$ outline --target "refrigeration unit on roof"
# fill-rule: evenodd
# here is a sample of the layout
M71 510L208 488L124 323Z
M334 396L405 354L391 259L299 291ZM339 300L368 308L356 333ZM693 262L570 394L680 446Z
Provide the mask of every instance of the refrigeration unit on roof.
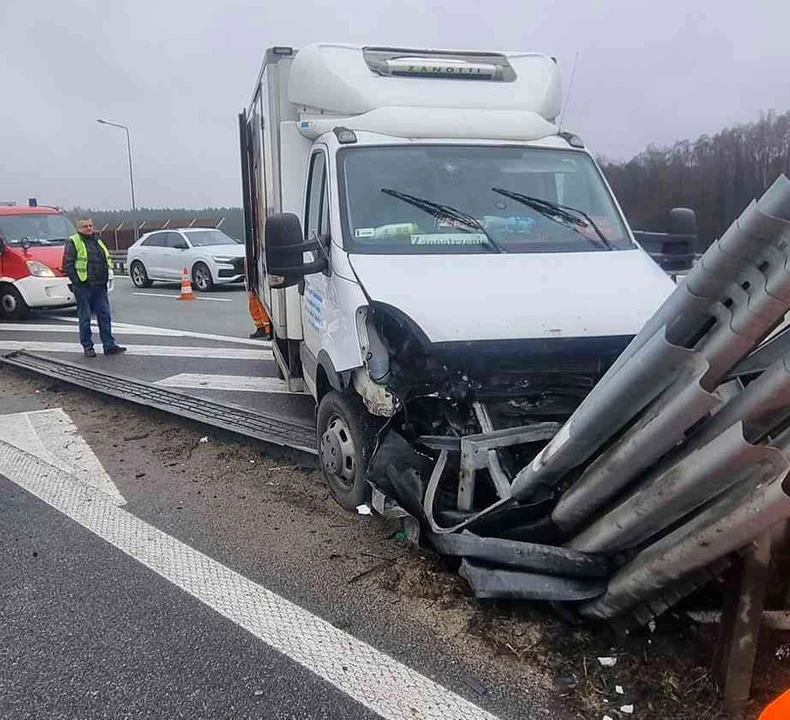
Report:
M304 47L296 54L289 72L288 99L300 109L300 114L346 117L359 115L384 108L454 108L460 110L496 110L534 113L552 123L560 111L562 98L559 68L553 59L543 54L504 52L472 52L403 48L365 47L334 44L315 44Z

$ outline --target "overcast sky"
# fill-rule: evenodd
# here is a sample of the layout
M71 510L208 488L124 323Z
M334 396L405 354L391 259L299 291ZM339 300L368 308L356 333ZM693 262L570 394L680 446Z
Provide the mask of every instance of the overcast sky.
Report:
M577 50L579 63L564 125L580 134L595 153L618 159L631 157L650 143L667 144L757 118L761 110L790 110L790 0L589 0L452 0L322 0L318 2L217 0L0 0L0 200L25 201L30 195L53 205L129 208L128 172L123 131L96 124L98 116L131 126L137 206L240 205L237 113L248 101L265 48L274 45L300 46L315 41L547 52L560 60L566 89Z

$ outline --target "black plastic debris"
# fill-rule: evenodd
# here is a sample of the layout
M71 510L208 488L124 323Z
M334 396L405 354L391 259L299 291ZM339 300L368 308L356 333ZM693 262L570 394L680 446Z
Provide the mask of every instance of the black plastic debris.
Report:
M587 579L560 577L484 566L464 559L460 568L460 575L465 578L471 587L476 597L483 599L498 599L560 601L566 602L588 600L599 597L604 594L607 584L606 579Z
M572 578L607 578L610 571L609 562L605 557L581 552L560 547L505 539L479 536L467 531L459 533L441 535L428 532L426 536L440 554L475 559L512 568L519 568L557 576L566 576Z

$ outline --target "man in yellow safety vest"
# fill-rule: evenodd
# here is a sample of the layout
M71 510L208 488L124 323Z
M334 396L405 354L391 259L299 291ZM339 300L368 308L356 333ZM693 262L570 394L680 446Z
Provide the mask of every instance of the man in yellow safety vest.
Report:
M76 220L77 233L68 238L64 252L63 271L70 278L77 304L80 342L83 348L85 357L96 358L91 331L91 315L95 313L99 327L99 332L105 355L113 355L125 352L126 348L118 345L113 338L111 330L111 314L107 288L111 263L109 252L103 242L94 232L93 219L85 217Z

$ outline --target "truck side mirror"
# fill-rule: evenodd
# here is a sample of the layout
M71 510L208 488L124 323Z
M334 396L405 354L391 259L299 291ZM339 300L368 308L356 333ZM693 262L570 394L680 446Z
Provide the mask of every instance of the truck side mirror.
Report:
M669 234L673 235L686 237L689 241L697 239L697 220L695 211L689 208L677 207L671 209L668 214L668 225L667 229Z
M669 273L677 273L690 269L696 256L697 238L698 238L696 214L693 209L677 207L670 210L668 214L667 231L662 233L642 231L634 231L634 235L643 247L664 270Z
M297 284L306 275L323 271L328 265L326 258L322 256L310 263L304 263L304 252L318 249L316 240L304 242L301 225L298 217L292 213L281 213L268 216L265 227L266 270L270 286L274 288L286 288Z
M696 213L693 209L680 207L669 210L667 223L668 239L664 245L664 252L667 257L667 270L675 272L690 270L696 255L698 237Z
M0 233L0 256L4 253L6 245L4 236Z

